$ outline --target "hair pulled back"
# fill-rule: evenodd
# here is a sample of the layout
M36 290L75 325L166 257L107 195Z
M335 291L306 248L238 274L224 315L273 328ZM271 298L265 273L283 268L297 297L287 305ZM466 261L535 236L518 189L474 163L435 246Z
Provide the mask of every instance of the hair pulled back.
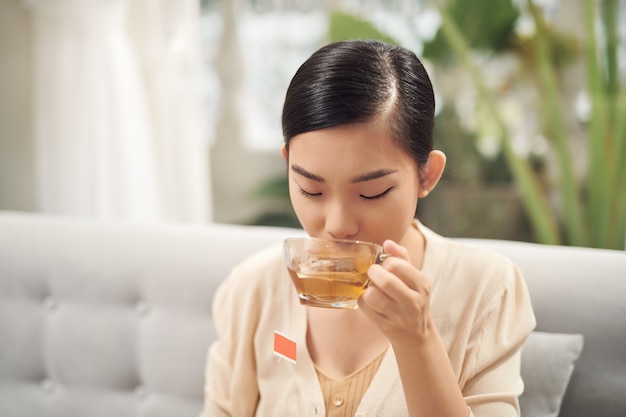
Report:
M296 135L325 128L360 122L365 122L380 118L388 121L392 136L413 158L419 166L426 163L433 146L434 113L435 103L432 85L423 64L415 54L407 49L373 40L349 40L329 44L321 48L299 67L287 90L282 116L283 137L288 150L290 140Z

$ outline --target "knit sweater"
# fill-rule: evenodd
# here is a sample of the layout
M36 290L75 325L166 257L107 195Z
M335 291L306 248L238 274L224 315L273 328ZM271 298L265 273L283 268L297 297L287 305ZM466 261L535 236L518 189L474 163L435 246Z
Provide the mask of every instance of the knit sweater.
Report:
M218 339L209 349L206 368L205 405L201 417L231 416L236 417L326 416L324 400L314 365L306 346L307 310L299 301L282 260L282 245L274 245L252 256L237 266L219 288L215 296L213 308ZM445 238L416 222L426 239L422 270L432 279L431 312L470 412L470 416L483 417L491 416L508 417L519 416L518 396L524 391L520 372L520 350L536 323L526 285L517 267L508 259L493 252ZM356 416L398 417L409 416L393 349L388 349L370 385L357 408ZM297 358L295 363L276 357L273 353L274 331L280 331L297 343Z

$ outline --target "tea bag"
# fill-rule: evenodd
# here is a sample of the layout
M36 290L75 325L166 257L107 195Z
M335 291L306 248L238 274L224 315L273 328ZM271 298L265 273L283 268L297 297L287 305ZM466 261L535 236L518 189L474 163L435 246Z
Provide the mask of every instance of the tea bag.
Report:
M351 272L355 271L355 262L353 258L328 258L311 256L304 259L300 266L300 271L307 274L316 274L327 272Z

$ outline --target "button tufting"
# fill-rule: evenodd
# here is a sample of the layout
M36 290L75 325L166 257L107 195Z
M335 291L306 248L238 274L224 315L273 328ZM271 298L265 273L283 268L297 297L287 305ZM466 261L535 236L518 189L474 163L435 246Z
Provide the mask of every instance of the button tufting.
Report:
M338 394L333 397L333 404L337 407L339 407L343 405L344 403L344 397Z
M51 296L47 296L43 301L44 306L50 311L52 312L57 310L58 308L58 304L54 297Z
M42 380L40 384L43 390L48 393L53 393L55 390L55 386L53 382L50 379L46 378Z
M135 305L135 309L137 313L141 316L145 316L149 313L150 309L148 305L143 301L138 301Z
M145 399L147 396L147 391L144 386L140 385L138 385L133 389L134 393L137 397L141 399Z

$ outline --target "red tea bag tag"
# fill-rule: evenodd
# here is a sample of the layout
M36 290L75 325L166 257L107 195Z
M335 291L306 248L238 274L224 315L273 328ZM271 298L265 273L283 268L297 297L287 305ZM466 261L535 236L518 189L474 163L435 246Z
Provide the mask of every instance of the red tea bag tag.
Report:
M279 357L283 359L287 360L295 364L296 362L296 342L279 332L275 330L274 335L274 354Z

